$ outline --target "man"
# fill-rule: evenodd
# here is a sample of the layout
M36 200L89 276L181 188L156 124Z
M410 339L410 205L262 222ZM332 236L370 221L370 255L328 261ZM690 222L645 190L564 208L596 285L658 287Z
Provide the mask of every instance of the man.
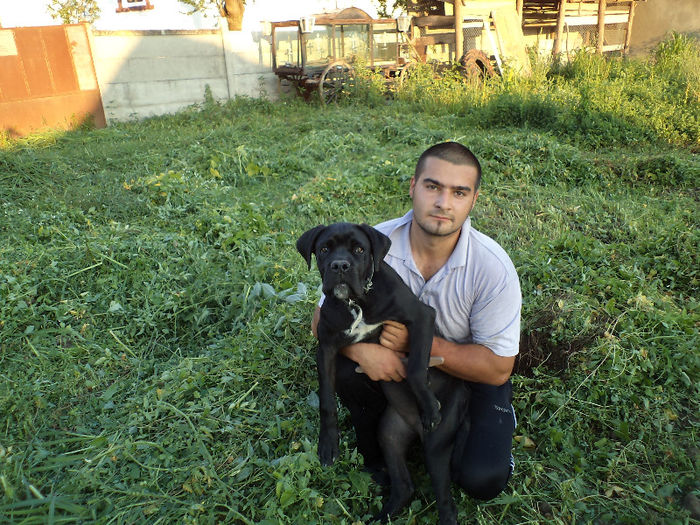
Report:
M391 238L392 245L385 259L423 302L435 308L437 314L431 355L442 358L441 370L468 382L471 392L469 423L458 433L452 459L452 479L474 498L491 499L504 489L512 471L511 449L515 418L511 404L512 390L510 378L519 344L521 296L517 273L507 254L496 242L471 227L469 215L479 195L481 168L477 159L469 149L456 142L446 142L431 147L421 155L410 183L413 209L404 216L378 225L377 229ZM380 344L357 343L343 349L338 359L337 390L344 405L348 407L356 432L358 449L363 455L366 468L375 475L381 472L383 460L376 438L377 423L387 404L377 381L402 381L407 375L401 359L407 350L408 332L402 324L387 321L380 336ZM316 334L320 308L316 308L311 330ZM354 372L359 363L365 374Z

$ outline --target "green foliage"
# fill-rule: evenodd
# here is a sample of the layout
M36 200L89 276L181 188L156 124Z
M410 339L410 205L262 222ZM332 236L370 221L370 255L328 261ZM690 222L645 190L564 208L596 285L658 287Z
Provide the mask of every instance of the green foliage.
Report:
M51 0L46 9L54 19L59 19L65 24L69 24L83 22L93 23L101 16L101 7L96 0ZM191 9L190 13L201 12L206 12L213 9L214 13L225 13L222 10L226 0L177 0Z
M181 3L187 6L191 9L190 13L205 12L211 9L218 13L225 15L224 7L225 3L225 0L177 0ZM243 0L243 5L247 2Z
M59 19L65 24L84 22L92 23L100 17L101 10L96 0L51 0L47 7L49 13L54 19Z
M700 98L700 43L688 36L676 33L672 33L670 37L659 44L655 52L655 68L659 74L666 78L670 89L672 89L671 95L688 104L696 104Z
M506 69L502 77L467 86L460 74L435 74L433 66L422 65L410 71L411 81L399 86L397 97L416 110L467 117L476 126L521 126L550 131L578 142L585 141L592 147L615 145L631 146L655 140L689 147L696 152L700 144L700 80L700 43L688 37L674 35L661 44L651 60L605 57L583 52L576 53L569 62L552 64L533 54L533 74L527 77L517 75Z
M376 0L376 4L378 5L378 11L380 16L386 17L390 17L395 16L397 12L406 12L408 8L415 4L412 0Z
M519 271L523 293L523 333L514 400L519 419L515 449L516 471L506 492L491 502L477 502L456 491L460 523L689 523L683 497L699 491L697 441L700 378L698 286L697 128L677 122L694 87L675 58L696 44L678 38L663 46L649 63L581 56L567 65L539 66L528 80L508 76L472 86L449 74L442 89L431 71L418 71L388 99L368 73L366 94L337 106L242 99L219 105L213 100L174 115L90 130L3 141L0 151L0 517L2 523L86 522L107 523L366 523L380 505L380 489L362 472L347 414L341 410L341 456L334 468L322 469L316 455L318 397L310 319L320 282L293 248L297 237L310 226L340 220L374 223L403 213L411 205L406 193L416 158L431 143L452 139L470 145L483 162L484 178L473 224L505 247ZM436 517L429 481L420 461L414 462L417 496L395 523L435 523ZM604 85L619 88L606 99L598 90ZM660 94L654 86L677 86Z

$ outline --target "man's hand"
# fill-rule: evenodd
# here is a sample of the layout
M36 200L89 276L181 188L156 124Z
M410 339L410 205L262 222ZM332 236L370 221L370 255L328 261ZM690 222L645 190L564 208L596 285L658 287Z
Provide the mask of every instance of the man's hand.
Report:
M379 344L369 343L356 343L345 348L341 351L345 356L354 361L361 367L363 372L373 381L402 381L406 376L405 366L401 360L406 354L402 352L396 352Z
M346 356L358 363L362 371L373 381L402 381L406 376L405 364L400 360L406 357L408 349L409 334L407 329L404 325L394 321L385 321L380 338L380 344L360 343L349 346Z
M385 321L383 327L380 337L380 344L384 347L396 352L407 353L409 350L409 332L405 325L395 321Z

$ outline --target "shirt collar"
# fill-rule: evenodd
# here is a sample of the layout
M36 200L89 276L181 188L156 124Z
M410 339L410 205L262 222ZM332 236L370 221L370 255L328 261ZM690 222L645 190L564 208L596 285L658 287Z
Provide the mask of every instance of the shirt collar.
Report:
M410 226L413 216L413 211L409 210L404 216L400 218L396 226L389 236L392 241L388 254L404 261L412 260L412 256L410 248L410 237L409 239Z
M468 249L471 230L471 217L468 216L462 227L458 241L451 255L446 264L450 269L465 266L466 266Z

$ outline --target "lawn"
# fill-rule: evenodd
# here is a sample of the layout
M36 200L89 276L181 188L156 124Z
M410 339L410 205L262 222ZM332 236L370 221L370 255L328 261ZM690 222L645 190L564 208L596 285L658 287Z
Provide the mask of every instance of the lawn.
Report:
M0 523L174 523L365 524L380 505L381 491L362 470L347 413L341 412L341 459L331 468L321 468L315 453L318 428L314 339L308 329L320 282L293 247L298 236L313 225L341 220L374 223L403 214L410 206L408 183L418 154L435 142L455 139L473 148L485 167L481 195L473 213L473 226L497 240L509 253L520 275L523 295L521 354L513 380L519 425L514 443L516 470L507 491L491 502L477 502L455 491L461 523L693 523L688 507L700 491L698 434L700 425L699 248L700 53L698 43L674 36L644 62L579 55L570 65L538 64L530 80L507 75L486 84L467 86L450 77L437 81L425 73L387 101L369 74L352 102L330 107L288 99L277 101L237 99L221 105L210 100L175 115L111 126L0 142ZM432 525L437 517L426 473L418 459L413 465L418 490L414 501L394 523Z

